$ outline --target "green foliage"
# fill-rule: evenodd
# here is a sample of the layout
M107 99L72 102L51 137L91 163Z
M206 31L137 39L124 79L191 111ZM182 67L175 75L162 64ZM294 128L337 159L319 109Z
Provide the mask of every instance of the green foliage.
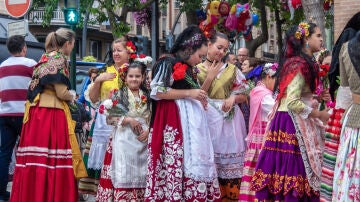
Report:
M84 57L83 57L82 61L87 62L97 62L97 59L93 56L86 56Z
M332 13L334 12L329 11L325 11L325 27L327 28L331 28L334 24L334 15Z
M117 26L113 27L112 31L114 36L117 38L122 36L126 34L130 31L130 26L125 22L118 22Z
M53 11L57 8L58 2L58 0L44 0L46 6L45 8L45 12L43 16L43 26L47 26L49 25L51 20L53 17Z
M201 4L204 2L201 0L190 0L192 1L186 0L179 0L180 3L181 1L181 11L185 12L194 11L194 10L202 7L205 5Z

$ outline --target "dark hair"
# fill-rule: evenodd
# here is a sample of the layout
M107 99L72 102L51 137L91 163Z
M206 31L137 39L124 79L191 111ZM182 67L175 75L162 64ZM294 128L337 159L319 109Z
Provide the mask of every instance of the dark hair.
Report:
M304 37L302 37L299 39L295 37L295 34L298 29L298 25L294 25L286 32L285 37L285 45L281 53L281 59L280 57L279 67L276 74L277 78L274 89L278 89L279 85L288 72L286 67L284 67L284 63L289 59L296 56L299 56L305 59L305 60L308 65L305 65L306 70L304 70L310 74L303 76L307 77L306 81L309 81L309 84L311 91L314 91L316 87L316 83L317 73L318 70L313 67L314 63L312 57L309 56L302 51L303 46L305 42ZM310 28L308 29L309 33L308 38L315 32L316 24L312 23L308 23Z
M173 46L170 51L170 53L175 55L176 57L182 59L180 60L185 60L189 59L189 57L204 45L207 45L207 39L203 33L198 26L194 25L192 25L183 30L177 38Z
M360 12L359 12L354 15L353 15L344 28L337 40L333 48L332 53L332 58L329 73L330 87L329 91L331 95L332 99L335 99L335 92L339 86L337 82L338 78L336 77L340 74L339 69L339 55L342 45L355 36L356 32L360 29Z
M229 60L230 55L234 55L236 58L236 55L234 53L230 52L226 53L226 55L222 58L222 62L225 63L226 63L227 60Z
M354 15L353 16L348 22L345 26L344 29L344 30L348 28L351 28L356 30L360 30L360 12L359 12Z
M212 44L216 42L217 40L217 38L222 38L226 40L229 40L228 36L225 34L221 32L215 31L216 32L212 32L214 33L210 35L209 40Z
M96 68L93 67L89 69L88 71L88 75L90 78L93 73L98 74L99 70L100 69Z
M45 48L47 52L49 52L60 49L65 43L66 42L75 39L75 32L70 29L66 28L60 28L55 31L51 32L50 32L46 38L45 43Z
M140 87L140 88L144 93L147 97L147 100L148 108L150 108L150 98L149 91L146 87L146 83L145 85L146 79L146 71L147 67L144 63L136 61L129 64L126 74L131 69L140 69L141 73L144 77L144 79L141 84Z
M16 54L21 53L22 50L26 44L25 42L25 38L23 36L19 35L14 35L10 37L9 37L6 43L8 49L11 54Z
M317 59L318 64L322 65L321 64L323 63L323 61L326 57L331 56L331 52L328 50L322 50L324 51L320 51L320 52Z
M249 67L251 67L255 68L256 67L261 63L260 59L254 57L250 57L248 58L243 61L248 60L249 62Z

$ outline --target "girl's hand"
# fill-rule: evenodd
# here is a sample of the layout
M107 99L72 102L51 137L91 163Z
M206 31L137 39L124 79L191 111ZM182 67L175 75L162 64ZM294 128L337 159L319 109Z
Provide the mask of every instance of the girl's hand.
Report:
M194 99L199 100L203 106L206 111L207 107L207 103L208 105L207 99L207 95L206 91L199 89L193 89L189 90L189 92L190 95L188 96Z
M207 92L203 90L199 89L193 89L189 90L189 96L187 96L197 100L201 101L207 98Z
M106 119L107 125L110 125L117 126L120 120L120 118L118 117L107 116Z
M235 96L233 95L232 94L229 98L225 99L223 105L222 104L222 109L225 113L226 112L230 111L233 106L234 106L235 102Z
M325 124L327 124L328 119L329 121L330 116L331 115L327 112L331 109L327 108L321 111L319 111L319 119Z
M112 79L116 78L116 73L103 73L101 74L97 77L95 81L100 82L114 80Z
M147 142L149 133L149 130L145 130L141 129L142 131L138 137L136 138L141 142Z
M208 67L207 78L211 80L212 80L216 77L219 72L221 67L222 67L222 63L221 62L213 61L213 62L209 68Z
M127 117L128 120L127 121L131 128L134 133L138 135L141 133L142 129L140 122L139 122L133 118L129 117Z

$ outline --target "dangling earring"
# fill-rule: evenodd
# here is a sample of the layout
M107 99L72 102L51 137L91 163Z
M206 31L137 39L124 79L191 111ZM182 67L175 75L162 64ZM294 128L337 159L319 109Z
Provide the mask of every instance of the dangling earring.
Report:
M306 42L306 48L309 48L309 44L310 43Z

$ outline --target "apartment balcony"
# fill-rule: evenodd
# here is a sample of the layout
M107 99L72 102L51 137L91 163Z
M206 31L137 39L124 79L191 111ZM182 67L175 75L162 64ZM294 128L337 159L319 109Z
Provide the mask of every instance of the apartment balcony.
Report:
M44 14L45 13L44 8L39 8L39 9L31 11L28 17L29 25L41 25L43 20ZM64 14L62 10L61 9L57 9L53 11L53 17L51 20L50 24L53 25L65 25ZM106 25L105 27L98 24L88 24L88 28L97 29L101 31L106 31ZM93 19L96 17L90 14L89 19Z

